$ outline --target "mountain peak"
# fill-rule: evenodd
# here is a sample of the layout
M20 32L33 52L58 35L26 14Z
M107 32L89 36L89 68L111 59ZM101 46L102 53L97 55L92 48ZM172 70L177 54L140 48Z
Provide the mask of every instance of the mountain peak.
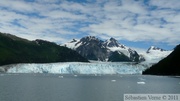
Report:
M150 53L152 51L162 51L160 52L165 51L167 51L163 49L155 46L151 46L147 51L147 53Z
M111 38L105 41L104 44L105 47L118 47L125 48L125 46L119 43L116 39L111 37Z
M77 42L77 44L82 43L83 45L92 44L100 44L101 42L101 40L100 40L94 36L87 36L82 38L81 38L79 42Z
M111 37L110 40L111 41L117 41L115 38Z
M100 40L94 36L85 36L87 37L83 37L82 40L88 40L86 41L96 40Z
M78 43L78 44L81 43L85 45L85 44L92 43L101 43L101 40L100 40L94 36L87 36L82 38L81 38L79 42Z
M77 42L78 40L77 39L73 39L70 43Z
M110 61L126 61L127 59L131 61L142 61L138 58L140 57L136 51L129 48L124 45L119 43L116 39L111 37L111 38L105 41L99 39L94 36L88 36L81 38L79 41L71 43L68 43L63 46L65 46L70 48L73 49L86 58L90 60ZM121 60L124 59L126 60ZM116 54L117 53L119 54Z

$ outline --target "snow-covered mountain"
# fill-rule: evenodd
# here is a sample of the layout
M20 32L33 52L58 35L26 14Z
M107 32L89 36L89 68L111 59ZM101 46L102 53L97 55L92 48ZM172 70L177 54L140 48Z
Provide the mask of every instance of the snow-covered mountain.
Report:
M160 52L161 53L167 51L163 49L158 47L152 46L147 50L146 54L147 53L155 53Z
M86 58L90 60L108 61L115 61L113 62L122 61L129 61L138 62L143 60L136 51L124 45L119 43L116 39L112 38L109 39L105 41L103 41L93 36L88 36L80 39L81 40L74 39L71 41L62 45L77 51L80 54Z
M133 49L126 46L120 43L115 39L113 38L103 41L93 36L92 36L83 37L83 38L79 40L78 39L74 39L71 41L62 45L77 51L79 53L86 58L90 60L109 61L117 62L121 61L134 62L139 62L143 61L152 63L156 63L160 61L162 59L169 55L172 51L168 51L158 47L152 46L146 51L139 53Z
M130 59L128 60L139 62L137 61L142 61L143 60L138 53L134 50L124 45L119 43L116 39L112 38L108 39L110 40L107 40L103 43L106 48L112 52L117 52L121 55L124 55L128 57Z
M152 46L144 53L142 53L142 56L145 58L146 62L157 63L158 62L169 55L172 51L168 51L158 47Z

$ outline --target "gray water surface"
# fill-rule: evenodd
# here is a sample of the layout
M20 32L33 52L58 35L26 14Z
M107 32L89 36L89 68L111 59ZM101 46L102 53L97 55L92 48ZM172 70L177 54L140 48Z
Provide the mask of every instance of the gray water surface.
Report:
M180 94L180 78L174 77L149 76L139 75L69 75L47 74L0 74L0 101L123 101L123 94L176 94Z

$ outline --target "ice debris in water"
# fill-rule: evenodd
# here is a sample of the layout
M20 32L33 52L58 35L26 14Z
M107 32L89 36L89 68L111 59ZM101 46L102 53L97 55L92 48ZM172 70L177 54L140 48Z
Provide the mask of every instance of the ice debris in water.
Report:
M59 78L63 78L63 76L59 76Z
M111 80L111 82L116 82L116 80Z
M137 82L137 84L145 84L145 82Z

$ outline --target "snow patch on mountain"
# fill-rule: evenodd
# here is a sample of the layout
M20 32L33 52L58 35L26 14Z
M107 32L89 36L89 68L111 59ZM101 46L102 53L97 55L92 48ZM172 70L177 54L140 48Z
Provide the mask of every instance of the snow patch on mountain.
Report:
M120 53L122 53L128 57L130 57L130 53L129 53L128 49L124 48L126 49L123 48L115 47L106 47L113 52L118 51L118 53L122 54Z
M73 40L62 45L60 46L64 46L74 50L75 49L81 45L83 43L77 43L81 40L75 39L73 39Z

